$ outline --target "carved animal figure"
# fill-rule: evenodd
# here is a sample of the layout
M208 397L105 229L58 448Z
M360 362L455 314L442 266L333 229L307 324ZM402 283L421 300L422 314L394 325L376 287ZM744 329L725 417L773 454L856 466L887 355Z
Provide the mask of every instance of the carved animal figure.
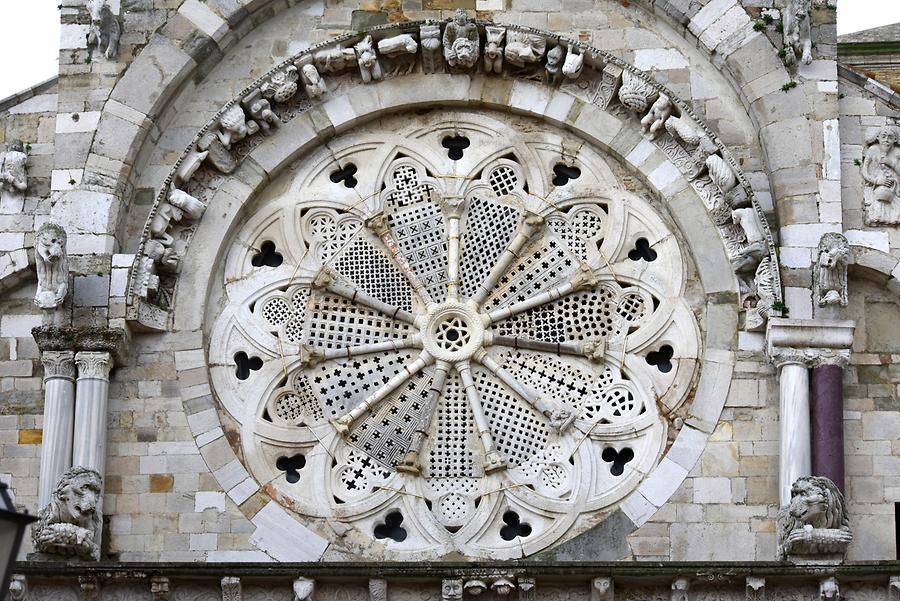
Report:
M570 79L577 79L582 73L584 62L584 56L579 46L573 45L568 50L562 69L563 74Z
M91 23L87 37L88 46L94 46L110 60L117 55L121 29L118 16L113 14L107 0L87 0L87 7L91 17Z
M24 151L24 145L20 140L15 140L9 144L8 150L4 153L0 154L0 189L8 190L18 192L24 192L27 187L27 174L26 170L27 156Z
M99 505L102 483L101 475L94 470L77 466L68 469L60 478L49 504L40 512L39 520L32 528L32 538L36 549L41 552L99 560L100 550L95 540L101 524Z
M662 133L665 124L672 114L673 110L673 106L668 96L661 93L658 98L651 107L649 112L640 121L644 136L650 139L654 139Z
M734 172L724 159L717 154L710 154L706 160L706 166L711 179L722 191L723 193L727 193L736 187L738 183L737 178Z
M812 61L812 46L810 28L810 16L811 0L789 0L784 12L783 26L784 32L785 62L790 66L796 66L798 59L808 66Z
M172 221L179 222L186 216L195 219L201 217L206 207L200 200L174 187L168 194L166 202L161 202L157 208L156 213L150 223L150 229L151 237L157 239L163 246L170 246L174 240L167 230Z
M53 309L62 304L67 294L69 270L66 249L67 236L65 230L59 225L49 222L42 224L36 233L35 246L35 260L38 283L34 301L37 306L43 309Z
M503 51L502 46L506 31L504 28L495 26L485 26L486 39L486 43L484 51L484 65L486 73L501 73L503 65Z
M702 134L701 130L692 123L689 118L685 116L677 117L672 116L665 121L665 129L675 138L687 146L694 146L700 143Z
M846 306L848 302L847 293L847 268L851 258L851 252L849 243L843 235L834 232L830 232L823 235L820 240L814 278L814 294L819 306L836 305Z
M279 127L281 123L278 117L272 109L269 100L262 97L260 90L254 90L243 99L241 104L245 108L247 113L260 128L263 133L267 135L275 128Z
M813 530L835 530L844 531L849 535L850 527L843 496L832 481L825 477L813 476L800 477L792 486L790 503L779 511L777 519L778 535L778 558L782 559L797 546L801 546L806 542L811 542L814 537Z
M892 225L900 223L900 158L897 151L899 137L896 128L892 126L885 126L880 129L875 137L867 140L867 147L861 168L861 173L866 185L864 192L864 201L866 225Z
M378 42L377 46L380 53L390 56L404 54L415 54L418 49L418 44L414 38L409 34L401 34L384 39Z
M523 67L527 63L536 63L543 57L546 50L546 39L542 36L526 32L516 31L509 31L507 34L507 43L505 49L505 58L512 64L519 67Z
M313 64L307 64L302 67L301 72L305 89L309 98L314 99L328 92L324 79L321 76L316 68Z
M443 36L444 56L450 66L465 69L472 68L478 59L480 39L477 27L470 19L465 9L458 8L455 13L454 20L446 25Z
M361 76L364 83L369 83L372 81L379 81L383 79L383 75L373 43L371 35L366 35L361 41L354 46L356 53Z
M356 63L356 52L351 48L344 48L339 46L326 49L316 52L314 59L316 68L321 72L330 73L341 71Z

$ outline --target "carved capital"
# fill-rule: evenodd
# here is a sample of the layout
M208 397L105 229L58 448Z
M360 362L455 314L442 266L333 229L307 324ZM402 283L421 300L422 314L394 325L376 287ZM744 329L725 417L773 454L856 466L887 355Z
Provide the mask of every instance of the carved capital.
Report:
M766 353L772 363L777 367L789 364L798 364L810 367L830 364L845 366L849 360L855 325L854 321L840 321L773 318L769 320L766 332Z
M78 380L95 379L108 381L110 370L113 364L111 355L107 352L95 351L83 351L75 354L75 362L78 367Z
M222 601L241 601L242 597L242 592L241 581L239 577L226 576L222 578L221 582L222 596Z
M294 594L294 601L308 601L311 599L315 589L315 581L312 579L304 577L299 577L293 581L292 589ZM386 584L385 586L385 594L386 592Z
M384 212L379 212L365 221L365 225L380 237L390 234L390 231L387 217Z
M766 594L765 589L765 578L749 576L746 579L746 601L765 601Z
M591 587L591 601L614 601L614 582L612 578L608 577L597 577L592 580Z
M41 355L41 360L44 370L44 380L45 382L51 379L62 379L74 381L76 375L74 357L74 352L70 351L44 351Z
M812 368L827 365L837 365L843 368L848 365L850 357L850 349L808 348L780 347L769 354L770 361L778 368L790 364L799 364L808 368Z

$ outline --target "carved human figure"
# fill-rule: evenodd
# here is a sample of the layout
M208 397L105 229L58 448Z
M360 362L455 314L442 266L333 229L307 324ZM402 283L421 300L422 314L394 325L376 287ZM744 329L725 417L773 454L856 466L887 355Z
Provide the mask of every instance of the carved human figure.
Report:
M811 555L843 553L852 539L843 495L829 478L818 476L804 476L794 482L791 488L791 498L788 505L780 509L777 519L778 541L777 558L782 559L791 554Z
M54 309L62 304L67 294L69 270L66 248L67 235L64 228L54 223L47 222L40 226L35 235L35 264L38 282L34 301L36 305L42 309Z
M640 121L644 136L650 139L654 139L662 133L667 119L671 117L673 110L673 106L669 98L666 94L661 93L648 112Z
M850 244L842 234L830 232L823 235L818 246L818 253L814 273L814 297L819 306L835 305L846 306L848 302L847 279L847 270L851 257Z
M443 47L445 60L452 67L463 69L468 69L474 66L478 59L480 39L477 25L472 22L465 9L458 8L455 13L454 19L445 26L443 37Z
M9 597L10 601L25 601L28 591L27 581L24 575L17 574L11 576L9 587Z
M789 0L784 10L783 30L784 36L785 62L790 66L795 66L799 60L806 65L812 64L812 47L810 27L810 16L811 0Z
M547 74L546 79L547 84L553 86L558 85L562 79L562 67L566 53L565 47L561 45L557 45L547 53L545 68Z
M898 158L898 132L894 126L884 126L878 132L875 138L869 140L862 165L862 176L867 185L864 191L865 220L867 225L891 225L900 224L900 172L900 158Z
M27 188L27 173L26 169L27 157L23 143L19 140L15 140L10 143L6 152L0 154L0 189L20 193L24 192Z
M777 286L773 275L771 257L765 256L757 267L753 282L753 289L747 291L752 302L755 298L755 305L751 302L747 303L745 322L745 330L750 331L762 331L769 318L773 315L775 302L777 301Z
M422 55L423 73L430 74L442 71L441 54L441 34L439 25L422 25L419 30L420 36Z
M103 53L106 58L111 59L117 55L121 29L118 15L113 14L108 0L87 0L87 7L91 18L91 22L87 38L88 46L96 46L99 52Z
M92 469L76 466L67 470L60 478L49 504L39 513L39 520L32 528L32 537L35 549L41 552L79 558L98 560L100 556L100 549L96 541L100 528L102 519L99 509L102 480L99 473Z
M507 32L507 41L504 53L507 61L518 67L523 67L527 64L536 63L543 57L546 51L546 40L543 36L523 31L511 30Z
M759 215L754 207L732 210L732 219L743 231L747 243L737 257L735 267L736 271L742 271L741 267L750 266L746 263L751 263L754 271L764 255L766 250L765 230Z
M371 35L366 35L361 41L354 46L362 80L365 84L374 81L379 81L383 79L383 74L377 56Z
M494 26L485 26L486 39L486 43L484 51L484 65L486 73L501 73L503 65L503 50L502 45L505 37L506 29L502 27Z
M442 601L460 601L463 597L463 581L460 579L444 579L442 582L441 593Z

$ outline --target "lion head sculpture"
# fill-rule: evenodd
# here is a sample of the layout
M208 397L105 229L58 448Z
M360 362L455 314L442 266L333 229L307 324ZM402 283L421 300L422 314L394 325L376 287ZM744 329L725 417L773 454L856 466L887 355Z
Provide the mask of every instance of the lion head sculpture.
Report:
M851 539L849 522L842 493L830 479L818 476L805 476L795 481L791 488L791 499L788 505L780 510L777 518L779 539L778 558L783 559L790 553L812 554L842 552Z
M95 539L100 531L101 519L99 503L101 498L102 482L100 474L94 470L77 466L69 469L61 476L50 502L39 514L39 521L32 529L32 538L36 549L41 552L80 557L86 559L99 559L100 549Z
M62 227L54 223L47 222L40 226L36 233L35 240L35 262L38 281L34 302L42 309L54 309L63 303L68 291L68 277L69 273L66 246L67 237L66 232Z

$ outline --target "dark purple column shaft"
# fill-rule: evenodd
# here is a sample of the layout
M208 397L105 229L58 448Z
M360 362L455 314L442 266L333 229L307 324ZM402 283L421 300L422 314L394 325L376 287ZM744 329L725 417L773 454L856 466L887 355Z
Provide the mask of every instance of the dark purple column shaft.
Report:
M832 480L839 489L844 493L843 405L843 368L838 365L823 365L812 369L810 414L811 412L812 474L818 476L825 476Z

